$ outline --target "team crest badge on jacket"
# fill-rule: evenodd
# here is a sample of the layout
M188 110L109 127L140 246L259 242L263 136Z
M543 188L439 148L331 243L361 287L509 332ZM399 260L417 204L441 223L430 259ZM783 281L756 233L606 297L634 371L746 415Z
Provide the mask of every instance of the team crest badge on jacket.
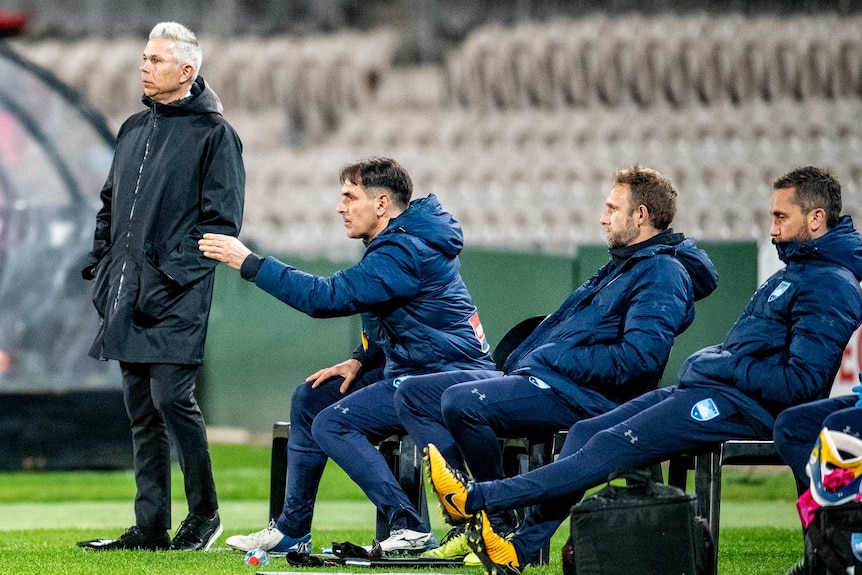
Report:
M786 292L791 285L790 282L782 281L775 289L768 298L768 302L772 302Z

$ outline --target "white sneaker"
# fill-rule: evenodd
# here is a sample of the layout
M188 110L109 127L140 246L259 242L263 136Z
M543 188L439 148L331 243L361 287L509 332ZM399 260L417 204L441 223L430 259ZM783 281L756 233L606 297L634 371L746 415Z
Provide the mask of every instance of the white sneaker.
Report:
M420 532L409 529L397 529L390 532L390 536L386 539L380 542L380 548L385 553L396 551L422 551L435 548L439 545L436 537L433 532Z
M299 538L294 538L286 536L275 526L275 522L271 520L268 527L260 531L245 535L237 535L226 538L226 544L232 548L247 552L253 549L262 549L269 552L279 552L286 553L291 551L306 552L311 552L311 533Z

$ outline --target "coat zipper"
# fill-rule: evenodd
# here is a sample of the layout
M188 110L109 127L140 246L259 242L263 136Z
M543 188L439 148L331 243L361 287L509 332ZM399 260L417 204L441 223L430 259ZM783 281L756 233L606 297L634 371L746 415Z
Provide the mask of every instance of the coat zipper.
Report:
M139 192L143 169L145 163L147 159L151 139L156 127L157 119L155 107L152 107L152 128L146 142L143 157L140 165L137 179L133 195L133 199L128 222L129 223L126 235L126 257L123 262L118 285L117 294L113 303L113 311L116 311L123 287L128 257L129 248L131 241L131 234L132 228L131 224L133 219Z

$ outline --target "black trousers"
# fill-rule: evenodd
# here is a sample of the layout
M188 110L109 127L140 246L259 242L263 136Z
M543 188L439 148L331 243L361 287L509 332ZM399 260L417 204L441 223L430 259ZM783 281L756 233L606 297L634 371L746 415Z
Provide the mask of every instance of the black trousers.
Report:
M135 500L136 524L143 529L154 530L171 529L171 443L175 448L184 478L185 493L190 513L211 516L218 508L203 417L194 395L195 379L199 367L195 365L121 363L125 406L131 425L137 493Z

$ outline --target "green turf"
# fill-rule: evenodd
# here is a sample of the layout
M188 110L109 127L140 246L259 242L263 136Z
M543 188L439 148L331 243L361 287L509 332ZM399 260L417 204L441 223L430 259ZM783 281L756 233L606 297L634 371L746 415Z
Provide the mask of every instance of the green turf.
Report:
M0 574L78 575L112 573L127 575L174 574L251 574L257 570L242 563L242 553L225 550L206 553L138 552L87 553L74 546L75 541L99 537L115 537L135 521L132 506L134 482L131 472L69 472L65 473L0 473ZM782 574L803 553L794 506L794 484L789 472L763 468L755 470L727 468L723 485L720 575ZM268 512L269 450L263 447L213 445L212 456L226 536L262 529ZM373 536L375 509L341 470L330 464L324 477L312 531L316 548L337 541L369 542ZM557 575L561 572L559 554L567 527L565 523L552 542L550 565L528 569L535 575ZM185 515L181 476L175 471L173 480L175 524ZM432 501L432 524L439 537L447 532ZM265 568L272 571L293 570L281 558ZM482 573L478 567L444 571L455 573ZM216 545L224 546L224 536ZM621 542L621 552L625 552L625 542Z

